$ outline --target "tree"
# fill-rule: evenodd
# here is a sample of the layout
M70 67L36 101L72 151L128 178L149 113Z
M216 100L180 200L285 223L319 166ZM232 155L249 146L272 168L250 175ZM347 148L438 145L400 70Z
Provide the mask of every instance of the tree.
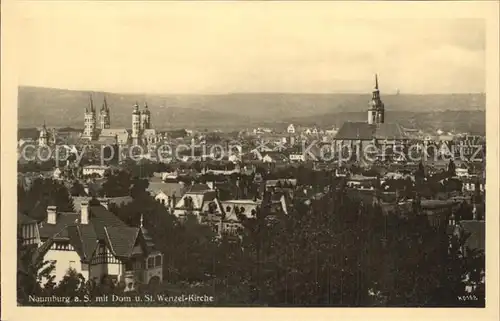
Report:
M130 174L126 171L119 171L114 173L107 177L106 181L102 185L100 192L100 196L115 197L125 196L130 194L130 189L132 182Z
M22 194L22 197L18 199L18 206L22 212L26 213L31 217L38 220L43 220L46 216L46 209L48 205L56 205L59 211L64 211L69 212L73 211L73 203L67 188L60 182L52 179L38 178L33 183L31 187L27 192Z
M451 159L450 158L449 164L447 170L447 174L451 177L457 176L456 175L456 166L453 160Z
M81 302L85 301L84 300L84 296L90 294L87 288L86 282L84 277L73 268L69 268L66 274L53 290L53 294L60 297L69 297L73 298L78 297Z
M70 188L69 192L71 196L83 196L86 194L85 191L84 186L77 180L76 179L73 183L72 187Z
M36 296L49 295L51 294L54 285L52 273L55 268L54 262L44 261L36 256L37 251L37 247L22 245L21 230L18 231L17 262L17 300L19 304L24 305L30 304L29 296L32 295Z

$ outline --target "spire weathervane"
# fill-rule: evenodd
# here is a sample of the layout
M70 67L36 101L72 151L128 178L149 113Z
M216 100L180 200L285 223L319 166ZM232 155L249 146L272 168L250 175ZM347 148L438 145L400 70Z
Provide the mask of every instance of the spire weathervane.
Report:
M375 90L376 90L380 89L378 87L378 76L379 75L375 74Z

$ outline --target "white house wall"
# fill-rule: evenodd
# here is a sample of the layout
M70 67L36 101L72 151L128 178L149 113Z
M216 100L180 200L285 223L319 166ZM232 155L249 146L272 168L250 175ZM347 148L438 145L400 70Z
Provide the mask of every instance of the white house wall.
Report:
M88 271L83 271L80 257L74 249L70 245L66 245L68 248L68 250L56 250L56 244L54 243L51 248L46 254L44 258L45 261L55 261L55 269L53 273L55 277L54 282L59 283L67 273L70 267L76 270L77 273L81 273L88 280Z

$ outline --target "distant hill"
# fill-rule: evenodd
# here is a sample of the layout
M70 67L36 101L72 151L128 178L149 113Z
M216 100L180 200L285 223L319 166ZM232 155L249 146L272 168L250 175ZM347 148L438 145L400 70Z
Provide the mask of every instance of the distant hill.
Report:
M323 122L323 116L337 114L344 115L365 113L371 94L319 94L243 93L212 95L159 95L106 93L106 98L111 110L111 119L112 127L131 127L131 113L133 104L137 101L141 105L147 101L152 114L154 128L165 129L188 128L204 128L235 129L251 127L268 122L287 122L291 119L304 120L316 119ZM19 127L39 127L44 119L49 127L83 127L83 112L89 101L89 92L32 87L19 87L18 106ZM385 95L382 90L382 97L388 113L407 112L415 113L445 111L485 111L485 95L481 94ZM95 107L99 110L105 93L93 93Z
M449 131L454 130L460 132L468 132L478 134L485 134L485 126L486 120L485 115L485 111L479 110L453 110L424 112L398 111L387 110L385 117L385 122L396 122L407 128L416 128L434 131L438 129L445 131ZM338 113L331 113L309 117L292 118L288 119L288 123L293 123L300 124L304 126L317 126L323 128L340 127L345 121L366 121L367 117L367 112L342 112Z

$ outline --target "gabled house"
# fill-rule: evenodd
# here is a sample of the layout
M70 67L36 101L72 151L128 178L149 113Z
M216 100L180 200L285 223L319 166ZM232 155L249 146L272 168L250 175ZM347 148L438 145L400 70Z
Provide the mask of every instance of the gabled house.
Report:
M266 152L261 154L262 156L262 158L260 160L265 163L287 162L289 161L288 157L284 154L280 152L276 152L274 151L272 152Z
M158 201L160 202L168 208L172 208L176 204L176 200L182 197L186 191L186 185L182 182L165 182L160 179L154 177L149 180L149 185L146 191Z
M177 201L173 210L173 214L180 219L184 219L188 215L195 215L201 223L203 216L203 214L207 212L222 213L221 205L217 198L217 191L209 188L209 186L205 184L195 184L185 193L179 201Z
M18 236L21 240L23 246L37 245L40 244L40 235L37 222L36 220L22 213L18 212L17 225L19 230L18 231L19 235Z
M154 278L161 282L163 278L162 273L163 254L155 250L154 245L144 228L130 227L108 210L108 204L104 199L100 204L93 201L80 202L80 212L59 212L55 206L47 206L47 218L39 224L40 244L37 254L45 260L52 261L55 265L54 275L56 283L63 278L69 268L73 268L87 280L92 280L99 283L106 275L116 282L125 282L126 290L133 290L137 283L148 283ZM153 260L154 264L150 264Z

